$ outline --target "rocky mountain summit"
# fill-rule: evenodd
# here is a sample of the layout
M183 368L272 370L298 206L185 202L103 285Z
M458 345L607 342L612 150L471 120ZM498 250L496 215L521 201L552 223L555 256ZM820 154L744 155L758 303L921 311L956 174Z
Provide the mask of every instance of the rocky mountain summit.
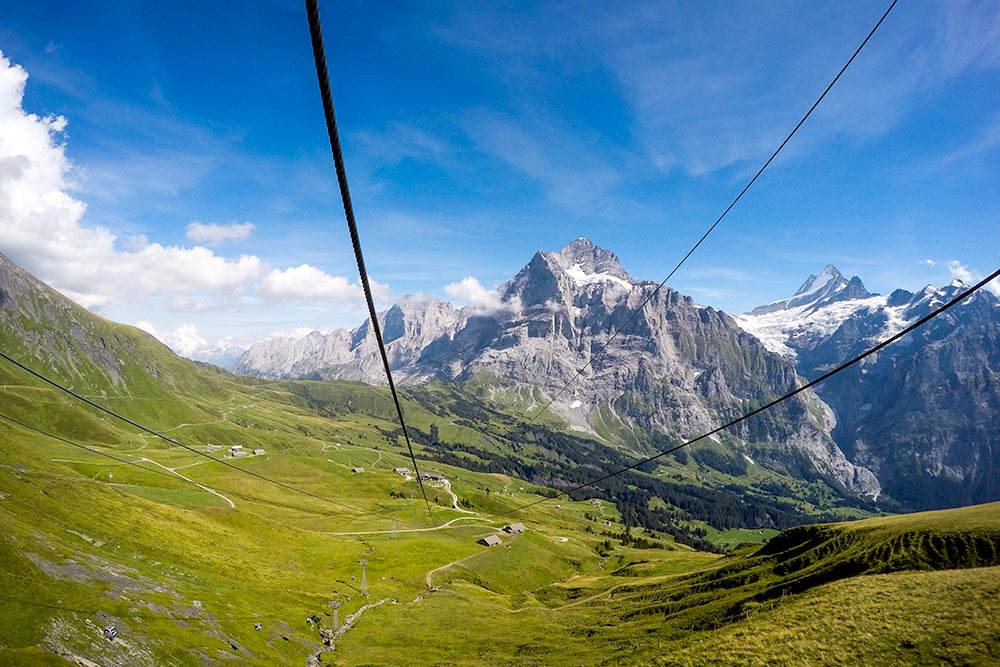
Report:
M497 289L497 306L490 310L467 308L456 310L434 299L406 300L380 315L393 371L404 383L437 379L464 382L501 403L532 414L554 397L551 410L577 428L638 451L648 451L656 439L672 442L698 435L798 386L794 365L745 332L724 312L694 304L690 298L652 282L632 279L614 254L581 237L558 252L537 252L518 274ZM834 423L826 406L810 391L722 436L728 444L759 460L823 475L859 493L876 496L880 486L871 471L850 463L829 436ZM341 330L294 340L278 339L254 345L234 366L233 371L275 377L308 377L385 383L368 323L350 331ZM614 343L602 351L603 345L618 332Z

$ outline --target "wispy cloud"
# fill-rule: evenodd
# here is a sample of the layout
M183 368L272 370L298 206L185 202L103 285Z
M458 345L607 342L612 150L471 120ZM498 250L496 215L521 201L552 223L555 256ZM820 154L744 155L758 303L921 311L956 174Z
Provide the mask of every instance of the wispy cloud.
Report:
M441 138L441 133L422 129L412 124L393 122L381 131L369 128L356 133L353 138L359 148L369 161L383 165L395 164L405 159L431 163L437 163L454 155L455 149Z
M561 207L578 210L604 198L622 179L622 172L607 161L603 152L589 149L579 135L568 135L553 123L520 119L485 108L469 110L463 120L463 126L476 147L480 150L502 160L541 184L550 200Z
M127 200L144 200L148 203L150 198L173 198L198 184L216 166L215 158L205 153L169 149L145 151L130 150L107 157L88 160L87 166L77 172L77 190L91 200L98 199L117 204Z
M1000 116L994 116L991 121L976 134L973 138L962 143L941 156L932 163L935 170L954 167L954 165L976 161L998 151L1000 147Z
M495 68L517 72L505 80L525 111L553 102L559 90L558 77L588 72L598 81L609 75L616 84L600 91L611 102L616 99L633 117L629 131L651 165L663 171L682 170L698 176L766 158L816 98L877 19L883 8L858 3L845 21L842 5L823 7L813 3L730 5L724 13L709 5L635 2L610 8L595 6L570 11L554 3L539 3L523 13L496 8L486 12L457 11L452 23L438 26L436 34L453 45L492 59ZM1000 62L1000 5L987 0L898 7L787 151L783 159L840 136L863 140L893 128L919 101L920 93L934 89L969 68L996 68ZM527 170L542 161L511 155L516 149L486 144L487 149ZM529 127L537 149L557 156L562 145ZM524 140L513 134L512 141L517 146ZM497 119L483 122L496 129Z
M218 245L231 240L240 240L249 238L255 228L253 224L248 222L240 223L231 223L226 225L193 221L187 226L186 237L192 241L206 243L210 245Z

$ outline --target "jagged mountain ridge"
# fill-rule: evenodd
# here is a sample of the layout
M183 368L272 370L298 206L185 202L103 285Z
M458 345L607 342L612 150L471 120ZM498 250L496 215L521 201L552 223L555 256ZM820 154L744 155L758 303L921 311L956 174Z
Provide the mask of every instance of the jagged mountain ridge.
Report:
M501 402L523 397L522 410L538 410L544 397L556 397L551 409L579 429L598 434L618 433L624 444L640 449L649 445L649 433L667 434L675 441L699 434L797 386L795 367L740 329L726 313L694 304L692 300L669 288L660 289L641 309L632 322L602 354L601 347L657 289L657 283L635 280L623 269L614 254L581 237L558 252L537 252L523 269L497 291L498 303L492 310L466 308L455 311L435 300L406 301L379 315L384 328L399 336L385 335L393 372L403 383L436 379L470 382ZM756 459L813 470L859 492L876 495L880 486L871 472L851 464L829 437L833 422L825 405L810 391L725 435L735 447L767 446L755 454ZM361 380L383 384L381 366L367 324L353 330L311 335L304 341L270 341L253 346L233 367L233 371L271 376ZM558 393L582 369L582 376L563 394ZM314 352L310 358L295 355L296 347ZM281 358L282 366L263 363Z
M230 369L238 373L287 379L315 376L330 379L358 380L373 384L385 384L385 377L375 338L367 321L353 330L339 329L326 334L314 330L303 336L276 337L253 345L234 362ZM455 309L450 303L423 297L408 297L378 316L391 367L401 371L401 375L417 361L423 349L437 337L451 334L467 320L467 314Z
M853 462L876 471L885 491L911 508L932 508L984 502L1000 498L1000 475L993 444L1000 441L1000 299L984 289L912 334L821 385L817 391L837 415L834 438ZM737 322L771 349L793 359L800 374L811 379L902 330L967 288L960 280L940 289L930 285L915 293L899 289L884 297L869 293L857 277L845 282L837 270L830 289L820 300L809 303L776 302L736 317Z

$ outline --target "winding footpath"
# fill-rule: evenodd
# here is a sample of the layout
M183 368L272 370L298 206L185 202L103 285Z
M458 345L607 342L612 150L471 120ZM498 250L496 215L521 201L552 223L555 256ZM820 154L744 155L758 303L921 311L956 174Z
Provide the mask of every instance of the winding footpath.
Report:
M374 535L385 534L408 533L426 532L451 528L454 523L458 521L468 520L477 521L490 521L484 517L474 516L472 517L458 517L438 526L426 528L388 530L366 531L342 532L325 532L326 535L341 536ZM461 528L466 526L457 526Z
M144 457L139 460L149 462L161 468L170 472L178 477L195 485L207 492L217 496L227 502L232 509L236 508L235 504L232 500L211 488L197 482L179 473L174 469L165 466L149 458Z
M452 491L450 481L447 479L442 479L442 488L452 497L452 509L463 513L475 515L479 513L470 510L466 510L459 507L457 495Z

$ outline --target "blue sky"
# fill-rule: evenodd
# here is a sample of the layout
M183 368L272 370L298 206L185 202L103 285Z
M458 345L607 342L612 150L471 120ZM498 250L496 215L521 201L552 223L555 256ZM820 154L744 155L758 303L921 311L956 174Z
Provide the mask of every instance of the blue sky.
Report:
M517 272L536 250L556 250L582 235L617 253L632 276L660 281L786 135L880 16L887 2L489 3L321 3L334 95L366 261L382 305L414 291L457 302L478 298ZM303 6L298 2L15 2L5 5L0 46L0 251L105 317L150 328L181 352L192 354L296 329L358 325L365 313L325 135ZM902 1L857 61L780 157L670 284L701 302L735 313L788 295L828 262L862 278L871 290L911 289L991 272L1000 260L1000 6L996 3Z

